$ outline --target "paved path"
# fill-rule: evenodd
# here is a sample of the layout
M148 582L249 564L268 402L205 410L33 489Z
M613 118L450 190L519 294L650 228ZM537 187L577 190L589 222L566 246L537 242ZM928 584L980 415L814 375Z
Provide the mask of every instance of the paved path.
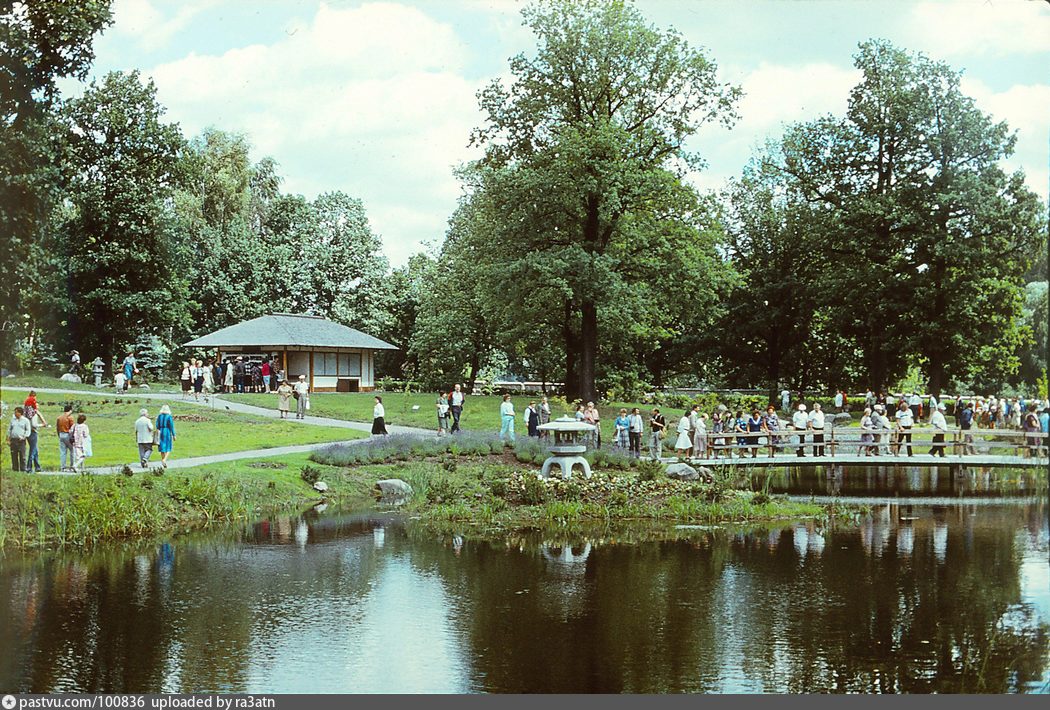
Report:
M28 391L33 388L38 394L64 394L85 396L99 396L112 395L114 399L131 398L172 402L178 402L210 409L231 411L274 419L280 419L280 411L226 400L219 396L212 396L209 401L184 399L180 393L156 393L132 391L125 395L117 395L112 392L95 393L81 390L50 388L5 387L5 391ZM169 459L168 469L184 468L213 463L245 459L272 457L311 451L337 443L355 444L369 441L365 438L341 442L326 442L314 444L259 449L179 459ZM357 422L321 417L308 416L301 420L289 417L286 421L301 425L328 426L371 433L371 423ZM421 436L436 436L434 431L413 427L387 425L390 434L411 434ZM89 473L109 474L121 472L123 464L87 469ZM155 450L150 466L159 465L159 454ZM141 470L137 460L127 462L135 470ZM74 475L67 472L44 472L49 475Z

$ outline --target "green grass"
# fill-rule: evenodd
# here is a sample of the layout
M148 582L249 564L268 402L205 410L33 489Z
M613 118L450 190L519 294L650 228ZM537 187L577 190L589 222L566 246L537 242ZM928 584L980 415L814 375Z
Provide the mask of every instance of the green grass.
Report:
M90 372L82 376L86 380L81 383L73 383L60 380L58 375L39 372L28 372L21 375L4 378L2 382L4 387L21 387L36 388L69 389L93 393L112 394L114 388L112 378L104 379L104 384L102 388L95 388L93 376ZM166 382L149 382L149 390L140 390L144 392L178 392L182 389L178 383ZM140 391L137 385L141 383L140 376L136 376L135 383L129 392Z
M278 463L270 459L230 462L161 473L137 472L132 476L41 476L5 473L0 518L0 546L27 547L92 544L105 541L180 532L215 523L225 524L249 522L258 519L266 511L307 507L321 498L299 475L307 460L305 454L283 457ZM312 464L320 469L323 480L336 482L325 498L339 500L361 499L368 491L361 485L337 484L342 471Z
M138 460L133 426L141 408L146 407L154 421L162 404L169 404L174 417L177 436L171 457L183 458L273 447L349 440L366 437L365 433L341 428L313 426L202 407L185 403L138 399L133 394L118 398L104 396L52 395L41 393L37 398L44 417L51 426L40 432L40 460L45 470L56 470L60 464L55 423L65 402L74 402L74 413L84 412L92 435L94 456L88 460L87 466L117 465ZM9 467L10 459L7 450L6 427L15 406L23 403L26 393L4 390L2 400L8 407L0 451L5 469ZM159 461L159 456L155 450L153 461Z

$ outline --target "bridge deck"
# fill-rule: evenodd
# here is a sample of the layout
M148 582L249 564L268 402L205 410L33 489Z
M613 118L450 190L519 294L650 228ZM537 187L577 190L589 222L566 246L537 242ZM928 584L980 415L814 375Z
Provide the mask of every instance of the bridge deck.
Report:
M749 457L693 458L684 459L692 465L748 467L752 466L763 467L836 466L840 465L863 466L884 466L889 465L912 466L963 467L1049 468L1047 457L1031 458L1017 456L984 454L935 456L917 453L910 457L906 455L890 455L870 456L847 454L826 455L822 457L785 455ZM673 463L680 460L674 457L665 457L660 460L665 463Z

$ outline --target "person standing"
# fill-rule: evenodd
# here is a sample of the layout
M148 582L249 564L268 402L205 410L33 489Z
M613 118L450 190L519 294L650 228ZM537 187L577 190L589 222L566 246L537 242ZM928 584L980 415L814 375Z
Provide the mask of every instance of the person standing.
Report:
M825 456L825 447L823 446L825 425L825 416L819 403L814 403L813 409L808 418L808 426L813 432L813 455L821 457Z
M374 396L373 420L371 434L378 435L387 436L388 433L385 422L385 410L381 396Z
M465 399L464 393L462 392L461 385L456 383L450 397L450 408L453 421L451 431L453 433L460 431L460 418L463 410Z
M12 470L16 472L27 471L27 465L26 452L27 442L32 430L29 421L24 415L24 408L16 405L8 431L8 439L11 457Z
M48 426L39 410L35 392L31 390L23 405L23 412L30 425L30 435L27 440L26 472L40 472L42 468L39 458L39 430Z
M629 441L631 454L633 458L640 459L641 443L642 435L644 428L643 420L639 408L634 407L629 416Z
M666 429L666 421L658 408L654 408L651 413L649 421L650 429L650 458L654 460L659 460L662 456L662 442Z
M695 455L695 438L697 427L697 422L699 418L699 404L693 404L690 409L689 420L690 418L690 438L693 443L690 448L689 455L691 456Z
M898 439L896 447L896 454L899 455L903 444L907 441L907 449L909 457L913 455L911 430L915 420L911 407L902 399L899 405L895 416L898 429Z
M271 366L269 358L265 358L260 366L260 371L262 382L263 392L270 392L271 372Z
M539 437L539 411L535 401L531 401L527 407L525 415L528 433L528 436L533 437Z
M293 387L286 381L282 381L277 388L276 393L278 397L278 408L281 419L286 419L290 409L290 399L292 398L294 391Z
M515 442L514 426L515 414L513 405L509 394L504 394L500 405L501 427L499 436L500 440Z
M942 403L938 403L936 408L931 416L930 424L936 431L933 437L933 444L929 452L931 455L945 457L945 435L948 428L944 412L946 406Z
M675 445L675 449L676 455L682 458L687 457L692 446L691 435L690 437L691 425L690 419L691 409L686 409L679 421L677 429L678 435Z
M1026 444L1025 457L1030 459L1039 455L1041 436L1041 431L1038 417L1034 410L1030 409L1024 416L1022 422L1022 426L1025 433Z
M72 430L75 425L75 420L72 414L72 405L66 404L61 415L56 420L56 429L59 441L60 467L60 471L72 470L74 463L74 453L72 443Z
M841 390L836 392L834 399L834 404L837 413L841 413L843 410L843 393Z
M630 441L629 433L630 427L630 423L626 408L621 408L617 417L614 421L614 428L615 446L625 453L629 451Z
M594 444L596 449L600 449L601 443L600 416L598 409L593 402L588 402L584 412L584 421L589 424L595 427L592 435Z
M140 410L140 417L136 420L135 425L136 440L140 459L140 465L143 469L147 468L153 449L155 428L151 420L148 415L148 410L144 408Z
M194 365L191 369L191 373L193 384L194 400L199 402L200 396L204 389L205 378L203 362L199 359L195 361Z
M77 350L72 350L70 354L71 358L70 367L69 372L79 377L82 373L81 362L80 356Z
M203 384L203 388L206 398L212 394L215 390L216 372L216 367L214 363L210 362L205 362L203 366L203 373L204 379Z
M878 448L872 445L874 440L872 431L876 428L872 418L872 409L869 407L865 407L861 419L860 426L862 431L861 442L858 453L863 452L865 456L871 456L873 450Z
M132 383L134 375L138 373L137 362L133 349L127 353L123 363L124 384L123 388L126 392Z
M792 427L797 433L796 435L798 439L796 453L796 457L805 457L804 448L806 437L805 433L809 425L809 420L806 411L806 404L800 403L792 416Z
M747 431L750 433L758 433L763 431L764 425L763 418L759 409L757 407L752 410L751 416L747 419ZM757 458L759 450L761 437L756 436L747 437L747 442L751 452L752 458Z
M960 417L960 427L963 433L964 443L963 454L972 454L976 453L973 436L971 432L974 420L974 412L972 400L967 400L964 405Z
M545 394L541 399L539 407L539 422L541 426L549 423L551 419L551 410L548 398ZM549 436L549 432L543 430L542 434L545 438Z
M300 375L297 382L294 387L294 394L297 404L297 419L305 419L306 411L309 410L309 398L310 390L309 385L306 381L305 375Z
M156 421L156 427L158 442L158 449L161 455L161 462L163 467L167 469L167 461L173 449L173 445L176 438L176 432L172 415L168 405L164 405L161 409Z
M438 427L438 435L440 436L449 433L450 406L448 402L448 397L445 393L441 392L438 396L436 404Z
M226 393L231 393L235 391L235 367L233 362L227 360L224 367L223 381L224 391Z
M790 403L790 393L788 389L784 389L781 393L782 410L786 413L790 411L789 407Z
M73 429L73 433L72 437L75 457L74 458L74 471L83 472L84 470L86 458L93 456L90 430L86 422L88 417L82 413L77 416L77 422Z
M913 421L921 421L921 411L922 399L918 393L913 391L908 398L908 404L912 414Z
M233 369L234 371L234 391L238 393L243 393L245 390L245 373L246 375L245 365L242 357L237 357L234 363Z
M763 427L769 438L768 443L771 455L775 455L779 449L780 441L778 434L780 427L780 421L773 404L769 404L763 419Z
M193 382L193 376L191 364L185 361L182 364L182 368L180 376L180 380L182 399L187 399Z

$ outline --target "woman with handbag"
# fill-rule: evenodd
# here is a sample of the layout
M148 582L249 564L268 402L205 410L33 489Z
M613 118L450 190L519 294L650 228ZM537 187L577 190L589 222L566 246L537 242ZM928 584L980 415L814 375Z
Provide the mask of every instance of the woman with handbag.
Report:
M290 401L294 393L292 386L287 381L282 381L277 388L276 393L278 397L278 408L281 419L286 419L290 410Z
M163 467L167 469L167 461L173 448L173 443L176 438L176 433L173 418L168 405L164 405L161 409L156 421L156 425L158 448L161 455L161 462Z

